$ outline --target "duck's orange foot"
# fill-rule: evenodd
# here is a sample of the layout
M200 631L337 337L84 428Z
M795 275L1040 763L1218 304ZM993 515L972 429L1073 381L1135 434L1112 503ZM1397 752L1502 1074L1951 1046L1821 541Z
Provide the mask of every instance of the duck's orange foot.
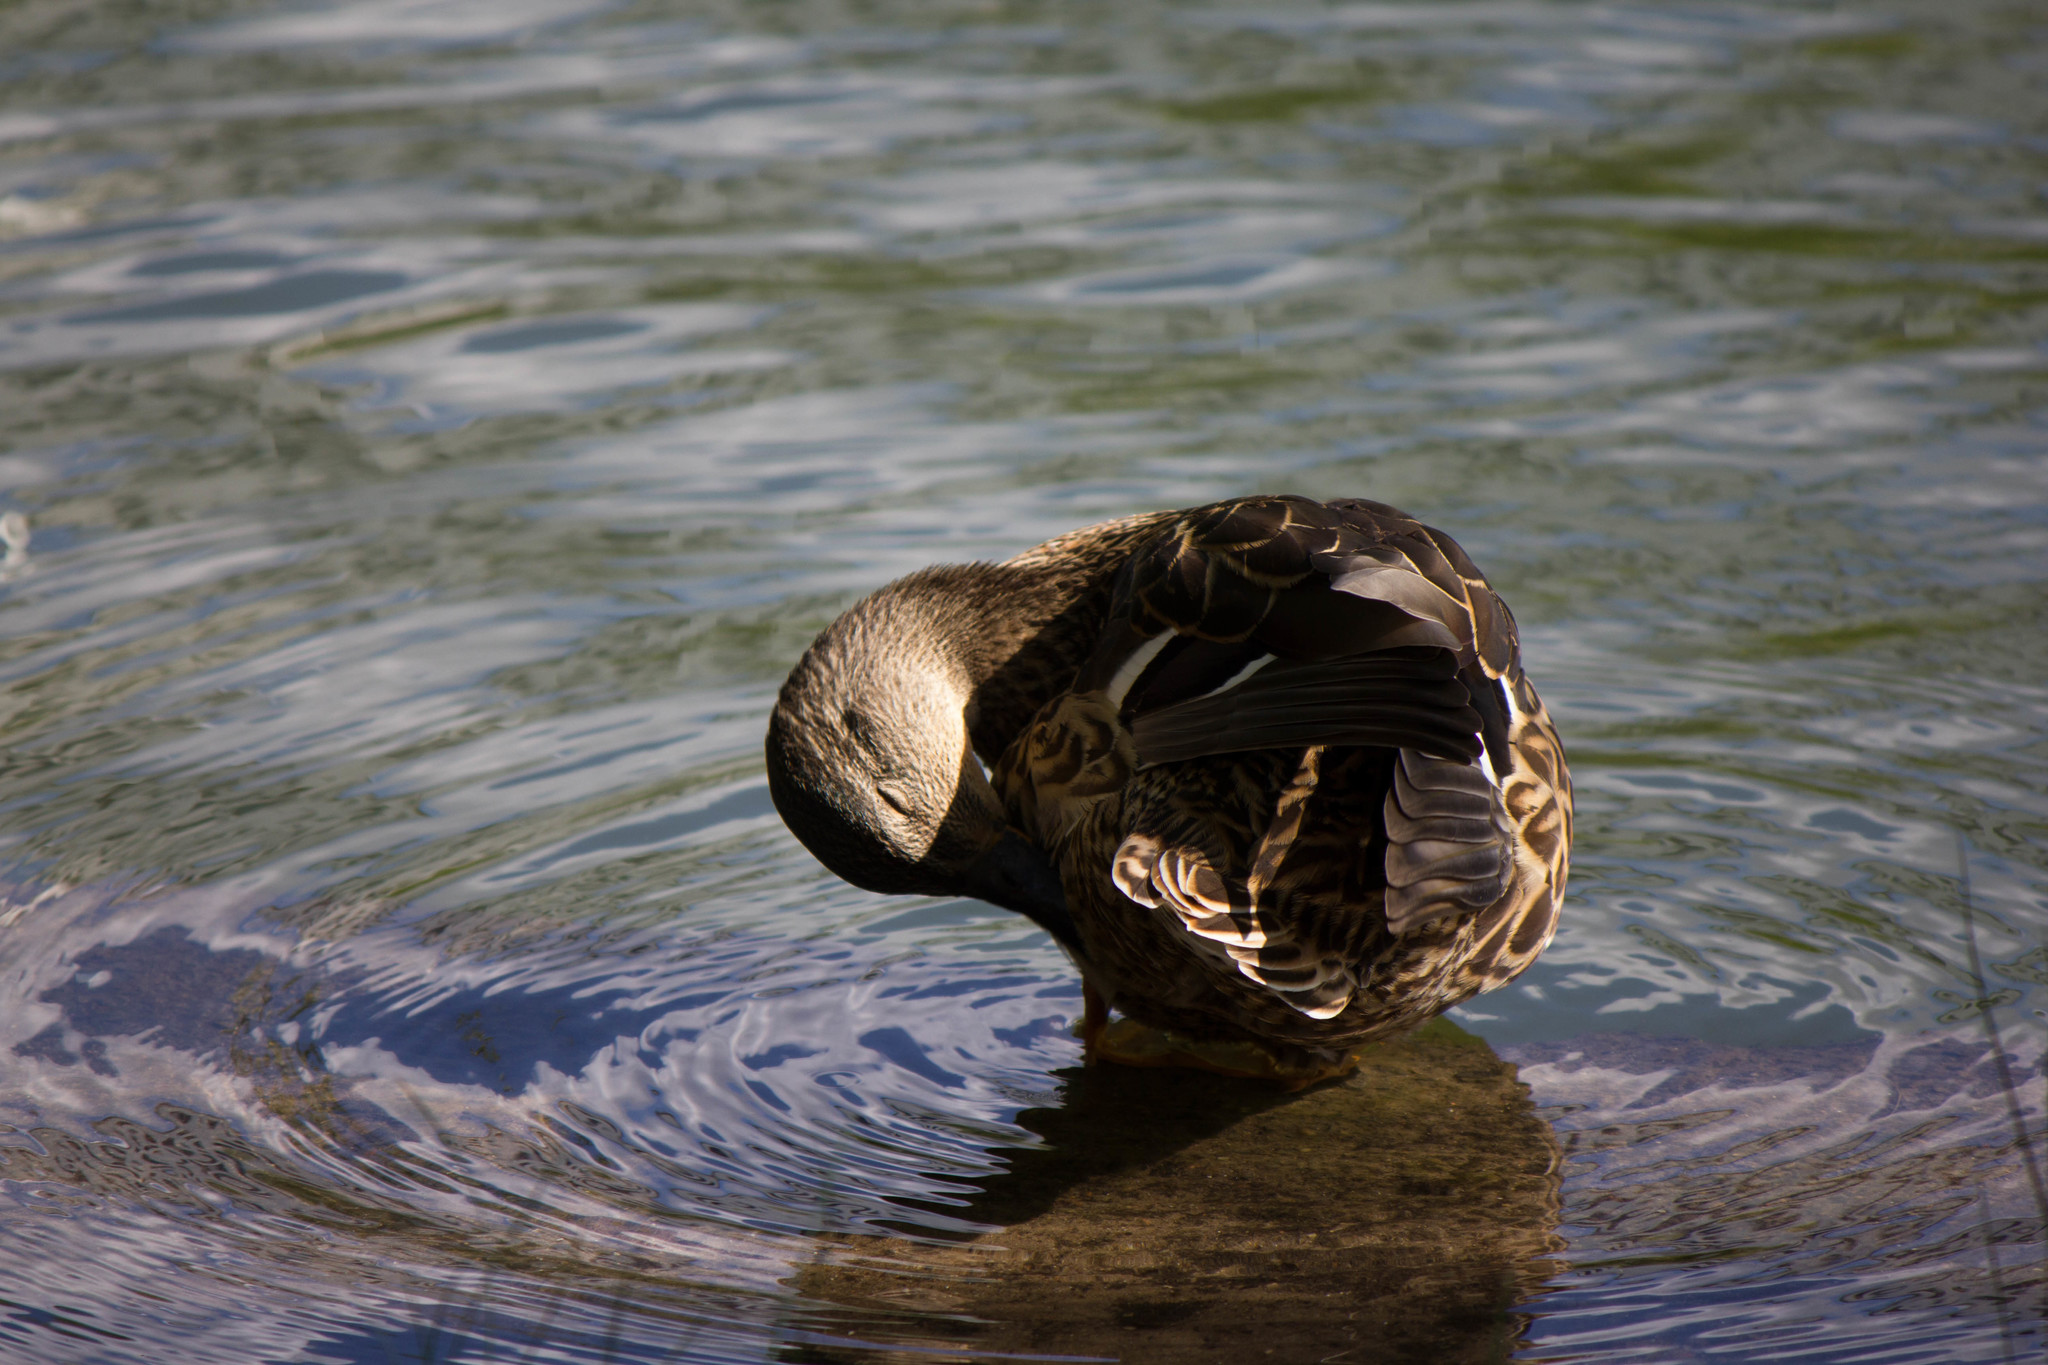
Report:
M1347 1075L1359 1065L1360 1054L1355 1051L1330 1060L1284 1060L1266 1048L1247 1041L1198 1041L1127 1018L1119 1018L1093 1031L1087 1051L1088 1060L1129 1066L1194 1068L1228 1076L1272 1081L1290 1092Z

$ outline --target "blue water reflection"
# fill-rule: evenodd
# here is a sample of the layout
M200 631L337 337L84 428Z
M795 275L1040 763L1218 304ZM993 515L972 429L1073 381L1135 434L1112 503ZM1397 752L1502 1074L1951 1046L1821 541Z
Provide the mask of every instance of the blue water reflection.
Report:
M195 319L294 314L401 288L409 281L401 272L315 270L244 288L191 295L161 302L73 315L65 320L75 324L108 323L141 323Z

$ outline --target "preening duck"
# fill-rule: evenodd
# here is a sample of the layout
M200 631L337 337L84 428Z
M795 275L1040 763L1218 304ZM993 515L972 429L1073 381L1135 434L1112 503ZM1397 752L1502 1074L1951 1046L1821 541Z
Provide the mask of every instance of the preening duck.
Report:
M829 869L866 890L979 897L1029 916L1065 946L1083 975L1089 1056L1195 1065L1303 1084L1348 1070L1364 1041L1417 1024L1525 970L1554 934L1570 858L1571 786L1556 731L1523 671L1513 616L1451 537L1379 502L1260 496L1109 522L1059 537L1002 563L930 568L883 587L828 626L791 672L770 719L766 759L772 797L789 828Z

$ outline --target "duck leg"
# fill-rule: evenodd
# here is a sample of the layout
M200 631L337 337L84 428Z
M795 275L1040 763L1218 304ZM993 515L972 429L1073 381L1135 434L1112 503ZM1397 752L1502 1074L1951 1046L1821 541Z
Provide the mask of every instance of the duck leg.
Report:
M1090 982L1083 980L1084 1015L1078 1030L1084 1046L1084 1065L1092 1065L1099 1059L1101 1042L1109 1022L1109 1008L1107 1003Z

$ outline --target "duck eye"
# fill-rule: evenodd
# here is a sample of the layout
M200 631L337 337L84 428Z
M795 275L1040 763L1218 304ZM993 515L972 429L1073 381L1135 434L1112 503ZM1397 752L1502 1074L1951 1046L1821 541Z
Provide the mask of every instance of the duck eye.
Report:
M913 807L908 800L887 786L878 786L876 790L881 799L900 815L911 816Z

